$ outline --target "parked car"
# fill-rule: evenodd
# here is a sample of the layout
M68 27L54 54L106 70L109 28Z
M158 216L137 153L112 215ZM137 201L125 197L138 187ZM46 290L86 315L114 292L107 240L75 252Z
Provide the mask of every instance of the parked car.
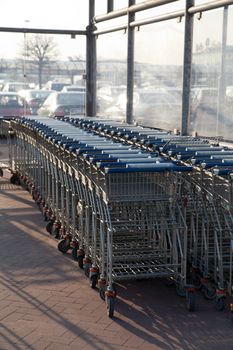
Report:
M46 90L50 90L61 91L65 85L66 86L71 85L68 83L54 81L50 81L48 82L47 82L43 89Z
M0 92L0 116L6 119L10 119L13 117L19 117L25 115L31 115L30 110L27 105L23 100L17 93L11 92Z
M30 85L29 83L19 82L8 82L3 86L2 91L9 92L17 92L23 89L30 89Z
M154 127L158 127L169 130L173 130L175 128L180 124L181 112L181 96L178 98L176 94L167 92L163 89L138 89L135 93L136 96L134 98L135 103L134 108L134 114L136 120L139 124Z
M170 92L163 88L151 89L146 88L144 89L138 89L134 92L133 96L134 108L134 118L137 123L145 126L158 127L169 130L175 129L179 125L181 116L181 108L182 96L177 93L179 92L174 93L174 91ZM105 114L115 120L123 116L123 121L125 117L127 100L126 92L121 93L114 104L114 105L110 107L105 110Z
M98 112L103 114L108 113L108 115L112 115L112 112L116 110L116 113L118 113L118 110L121 109L121 100L119 103L119 100L125 99L124 96L126 96L126 87L125 85L115 86L109 85L107 85L102 87L97 90L97 100Z
M193 88L191 91L192 106L192 110L194 111L199 108L200 109L207 109L216 110L217 108L218 94L218 89L216 88L202 87L198 88Z
M85 92L52 92L39 109L37 114L50 117L61 117L65 115L71 115L73 114L84 115L85 111Z
M63 92L72 91L78 91L85 92L86 90L85 86L73 85L67 85L69 86L64 86L61 91Z
M18 93L24 100L27 104L27 105L30 109L31 113L32 114L36 115L38 110L46 99L51 93L51 91L45 90L20 90Z

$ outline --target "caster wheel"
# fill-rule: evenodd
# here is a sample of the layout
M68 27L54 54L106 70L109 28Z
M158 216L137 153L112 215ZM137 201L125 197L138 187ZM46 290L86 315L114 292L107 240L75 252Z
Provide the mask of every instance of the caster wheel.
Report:
M77 258L78 264L81 269L83 269L83 258L85 257L81 256L78 256Z
M90 280L90 284L91 288L95 289L94 288L96 287L98 279L98 275L95 275L91 276Z
M63 239L59 241L57 246L58 250L64 254L67 253L67 252L70 248L70 246L66 239Z
M85 266L83 267L84 271L86 277L89 278L89 273L90 271L89 266Z
M200 290L202 286L201 279L201 278L200 274L195 273L192 277L192 283L194 286L196 290Z
M52 234L53 222L51 221L49 221L46 226L46 231L50 234Z
M188 311L192 312L195 311L195 294L192 292L188 292L187 295L187 307Z
M213 284L209 284L205 286L203 286L203 291L205 299L209 300L213 300L216 294L215 286Z
M101 289L99 289L99 295L102 300L105 301L105 290Z
M169 287L175 284L175 283L174 279L170 278L167 278L165 281L165 286L168 287Z
M215 302L215 306L217 311L222 311L224 310L226 305L225 298L218 298Z
M178 295L178 296L183 297L187 296L186 295L186 291L182 285L178 282L176 284L176 291Z
M54 235L55 239L59 239L60 237L60 228L54 228L53 233L53 237Z
M78 246L74 247L73 246L71 253L73 259L77 261L78 259L77 254Z
M20 180L18 176L15 174L13 174L10 179L10 182L15 185L19 185L20 184Z
M113 318L114 313L115 299L116 298L111 297L107 297L106 301L107 305L107 315L111 318Z

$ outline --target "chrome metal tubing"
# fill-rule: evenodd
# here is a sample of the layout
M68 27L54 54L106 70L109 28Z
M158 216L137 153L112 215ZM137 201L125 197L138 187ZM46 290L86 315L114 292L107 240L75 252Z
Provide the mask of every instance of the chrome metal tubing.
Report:
M137 12L149 9L155 7L167 4L173 2L178 1L176 0L152 0L150 1L146 1L142 3L133 5L129 7L124 8L113 11L106 14L101 15L97 16L94 17L94 22L96 23L112 19L127 15L128 13Z
M182 17L185 15L184 9L180 11L172 12L170 13L144 19L136 21L131 22L130 27L138 27L144 25L150 24L163 21L172 19Z
M190 7L188 11L190 13L188 14L193 14L210 10L216 9L221 7L225 7L231 5L233 5L233 0L217 0L209 3L205 3L203 4Z

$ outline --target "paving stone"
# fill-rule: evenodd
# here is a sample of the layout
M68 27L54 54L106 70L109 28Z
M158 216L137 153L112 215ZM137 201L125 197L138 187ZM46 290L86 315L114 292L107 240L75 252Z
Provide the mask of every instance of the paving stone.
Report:
M10 305L8 306L7 306L1 310L0 311L0 319L1 321L9 315L17 311L17 308L14 307Z
M0 350L16 350L20 349L43 350L75 350L79 349L110 350L158 350L232 350L233 334L229 310L217 314L212 302L206 302L202 297L201 293L197 293L198 310L194 313L188 313L185 306L185 300L177 296L174 287L166 288L161 280L147 281L127 281L117 285L118 296L116 302L115 318L111 319L107 316L105 303L99 298L98 291L90 288L88 280L69 255L64 255L57 251L57 241L47 234L44 221L37 207L28 193L17 186L9 184L8 178L0 178L0 220L1 234L0 257Z
M40 339L34 343L33 344L33 350L44 350L48 348L51 344L51 342L47 342L49 341L43 339L42 337L41 339Z

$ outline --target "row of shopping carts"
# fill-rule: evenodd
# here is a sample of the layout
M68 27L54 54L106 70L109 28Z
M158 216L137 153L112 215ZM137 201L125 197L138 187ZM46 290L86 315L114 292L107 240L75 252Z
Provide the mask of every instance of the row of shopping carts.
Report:
M72 248L72 254L89 278L91 287L98 286L101 297L106 300L109 317L113 316L116 293L114 285L117 281L134 279L161 278L176 282L178 291L187 294L187 303L189 310L194 308L193 291L187 280L187 229L181 207L178 189L183 174L192 171L192 166L187 166L160 156L157 151L148 152L101 135L66 122L48 118L32 119L23 118L12 122L11 126L16 137L10 139L11 157L11 166L15 173L28 188L41 209L47 222L47 230L59 238L58 249L64 253Z
M65 118L66 121L87 130L92 129L97 134L109 137L134 147L151 152L158 151L161 156L193 166L193 170L187 176L183 174L180 178L179 192L178 197L183 199L182 210L188 230L188 240L187 261L190 266L191 281L197 289L201 289L207 299L215 299L217 310L224 310L226 302L226 294L232 296L233 290L233 206L232 188L233 170L233 149L226 146L220 146L217 141L210 142L206 139L193 137L183 137L159 130L146 130L141 127L134 127L127 125L117 125L104 120L97 120L77 118Z
M223 310L226 302L226 294L232 295L232 257L233 245L232 218L232 182L233 162L230 157L233 152L229 148L220 146L202 138L185 137L158 130L92 118L66 117L62 121L46 118L41 119L26 118L12 122L12 128L16 137L10 139L11 155L11 166L14 172L29 189L40 207L47 222L47 230L59 239L58 248L64 253L71 249L72 255L89 278L91 287L98 286L101 298L105 299L109 316L113 316L116 293L114 283L122 280L164 277L170 282L175 282L178 294L187 296L187 307L191 312L195 307L195 289L202 289L206 298L215 299L217 310Z

